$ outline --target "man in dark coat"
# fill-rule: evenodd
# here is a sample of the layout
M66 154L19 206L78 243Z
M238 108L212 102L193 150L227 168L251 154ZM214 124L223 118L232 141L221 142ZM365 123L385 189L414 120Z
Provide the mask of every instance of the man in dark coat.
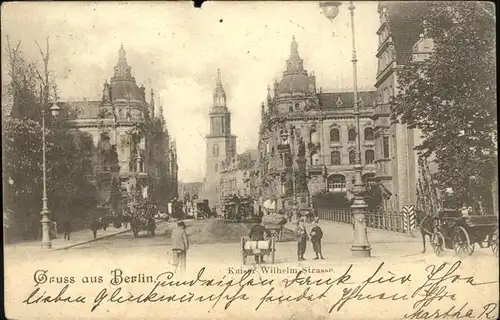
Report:
M323 235L323 234L322 230L318 224L319 218L316 217L313 221L313 226L310 233L310 237L313 247L314 252L316 253L316 258L314 258L315 260L320 259L318 258L324 259L323 255L322 254L321 242Z
M255 224L251 229L249 235L250 240L255 241L261 241L265 240L265 235L269 232L266 230L261 221L261 223ZM261 255L255 255L255 259L256 263L263 263L264 261L263 256Z
M69 217L65 217L64 221L63 219L64 238L66 240L70 240L71 228L71 221Z
M297 228L296 232L297 236L298 251L297 252L298 256L298 260L300 261L307 260L304 258L304 254L306 250L306 246L308 238L308 237L304 224L302 217L297 222Z
M101 224L98 218L93 218L90 225L90 229L92 230L93 234L93 238L96 239L97 235L97 231L101 228Z

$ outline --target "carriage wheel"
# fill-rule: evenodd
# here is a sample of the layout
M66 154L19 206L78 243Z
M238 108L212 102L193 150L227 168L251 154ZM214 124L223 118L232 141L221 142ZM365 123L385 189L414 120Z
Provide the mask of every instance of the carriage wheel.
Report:
M271 249L271 261L273 265L275 262L275 243L274 239L271 239L272 244Z
M434 251L437 256L440 256L443 251L444 251L445 247L445 240L443 235L441 232L437 232L432 234L431 244Z
M242 258L242 264L245 265L246 263L246 257L244 245L245 245L245 239L243 238L242 237L240 242L241 242Z
M461 227L457 227L459 228L456 228L453 236L453 243L456 254L460 257L463 257L471 255L474 251L474 243L471 243L470 238L465 228Z
M499 248L498 250L499 242L499 235L498 226L492 237L490 244L492 248L493 254L498 257L499 255Z

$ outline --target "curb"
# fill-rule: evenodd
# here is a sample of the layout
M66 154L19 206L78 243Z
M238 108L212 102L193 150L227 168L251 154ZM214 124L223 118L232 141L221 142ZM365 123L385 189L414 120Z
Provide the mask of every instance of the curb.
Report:
M409 238L419 238L419 232L417 228L412 230L412 234L405 232L400 232L392 230L382 229L370 227L366 227L368 231L377 232L387 232L396 235L400 235L405 236ZM352 224L343 223L332 221L326 220L322 220L336 225L346 227L351 227L352 229Z
M121 234L122 234L133 231L131 230L133 229L126 229L128 230L119 231L119 232L96 238L97 239L92 239L78 243L63 247L51 250L53 251L57 251L69 249L78 246L83 245L89 243L95 242L100 240L108 238ZM157 223L157 226L162 222L164 221L161 221Z
M77 246L83 245L89 243L95 242L100 240L108 238L113 237L120 234L126 233L131 231L131 229L127 229L129 230L126 230L111 234L105 236L99 237L85 241L74 244L67 246L51 250L54 251L66 250Z

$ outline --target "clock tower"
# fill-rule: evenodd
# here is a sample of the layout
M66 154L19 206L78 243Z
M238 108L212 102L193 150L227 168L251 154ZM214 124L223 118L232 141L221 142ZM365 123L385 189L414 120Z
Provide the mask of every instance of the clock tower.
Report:
M210 125L210 132L206 137L206 174L204 186L204 197L209 200L209 206L218 210L220 209L220 189L219 185L221 168L224 161L230 161L236 154L236 136L231 133L231 114L226 103L226 95L222 83L220 71L218 68L217 75L216 86L213 95L213 104L209 113Z

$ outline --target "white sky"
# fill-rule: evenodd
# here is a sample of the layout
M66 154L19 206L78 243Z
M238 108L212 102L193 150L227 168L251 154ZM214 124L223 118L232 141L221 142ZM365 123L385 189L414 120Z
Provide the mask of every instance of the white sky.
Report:
M318 2L207 2L199 9L194 8L192 2L90 3L4 3L1 12L3 36L9 35L13 44L21 39L24 53L33 60L41 60L34 40L43 43L46 36L50 36L51 54L51 67L57 79L61 100L101 99L103 80L111 77L117 60L119 45L123 42L133 74L139 86L145 84L148 94L152 85L162 102L168 128L177 141L179 164L179 179L184 182L202 180L205 173L205 146L204 135L209 131L208 112L211 106L217 67L221 69L223 83L232 115L232 132L238 136L237 145L239 152L256 147L260 120L260 103L266 99L267 86L280 79L289 55L291 38L295 35L306 70L315 72L318 87L326 91L352 89L351 41L350 20L347 1L342 4L338 18L332 23L323 16ZM377 2L355 2L356 41L358 60L358 85L360 89L372 89L375 82L378 17ZM4 38L2 41L2 66L6 63Z

